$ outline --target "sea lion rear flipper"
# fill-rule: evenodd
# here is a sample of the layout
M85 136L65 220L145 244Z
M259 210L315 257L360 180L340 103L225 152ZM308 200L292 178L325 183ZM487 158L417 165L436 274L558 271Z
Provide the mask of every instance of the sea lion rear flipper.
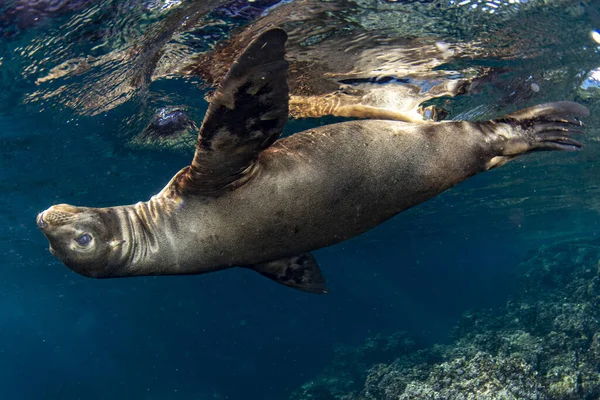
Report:
M284 60L287 35L282 29L272 29L258 35L236 60L213 96L199 132L194 159L191 164L180 176L175 183L181 191L191 193L214 193L242 177L249 170L258 154L273 143L281 134L288 117L288 108L289 94L287 79L288 71L288 62Z
M252 269L258 272L262 275L276 282L286 286L307 292L319 294L324 294L329 292L325 284L325 280L315 259L309 252L301 255L285 258L264 263L244 266L246 268Z
M572 116L583 117L590 115L588 109L577 103L566 101L542 104L517 111L496 120L480 123L485 132L493 132L496 138L493 147L496 156L492 158L486 169L497 167L522 154L538 151L558 150L567 151L575 151L583 147L580 142L572 138L573 135L583 133L583 123L577 119L568 117Z

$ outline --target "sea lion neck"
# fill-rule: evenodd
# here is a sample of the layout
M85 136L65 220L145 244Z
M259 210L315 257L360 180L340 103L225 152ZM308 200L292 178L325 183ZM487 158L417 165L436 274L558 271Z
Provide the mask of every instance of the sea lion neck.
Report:
M144 267L147 263L151 262L152 256L159 251L159 241L157 236L156 209L155 201L151 200L147 202L140 202L133 205L120 207L117 208L120 215L121 230L124 242L121 251L121 256L119 257L129 274L134 273L139 268Z

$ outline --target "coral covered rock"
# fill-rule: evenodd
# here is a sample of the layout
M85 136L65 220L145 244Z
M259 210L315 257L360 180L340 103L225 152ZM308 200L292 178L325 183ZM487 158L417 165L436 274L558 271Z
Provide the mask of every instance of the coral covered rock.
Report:
M301 389L292 395L291 399L299 399L324 400L335 399L352 400L357 392L361 390L363 386L370 368L377 363L390 362L397 357L414 352L418 345L404 332L399 332L389 336L380 335L367 339L363 345L358 347L340 346L335 350L332 364L327 368L323 372L318 378L303 385Z
M329 371L329 379L333 380L333 375L343 376L352 370L353 380L347 391L334 390L325 380L320 380L319 393L329 396L318 399L405 400L589 400L600 398L600 240L572 241L542 247L519 267L519 291L500 313L467 312L455 329L455 341L452 345L406 351L391 362L370 363L364 354L377 354L377 358L384 361L387 341L382 336L353 352L354 358L345 358L346 362ZM297 400L318 397L304 397L300 392L295 394ZM356 374L357 365L366 374Z
M533 400L541 400L545 398L541 391L541 386L532 367L518 357L493 357L486 353L480 352L470 359L458 358L436 365L425 382L419 381L414 381L407 385L402 394L397 398L401 400Z

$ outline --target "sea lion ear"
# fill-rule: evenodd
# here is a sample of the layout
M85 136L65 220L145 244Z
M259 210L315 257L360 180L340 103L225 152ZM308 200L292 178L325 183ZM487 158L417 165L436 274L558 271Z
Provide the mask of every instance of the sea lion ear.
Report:
M283 285L303 291L318 294L327 294L329 291L325 284L325 280L315 259L309 252L301 255L276 260L269 262L245 266L243 267L255 270L264 276L274 281Z
M181 192L201 194L215 193L241 178L253 163L260 152L271 145L281 135L288 116L289 91L287 82L288 64L284 59L287 34L282 29L271 29L257 36L236 60L213 96L199 133L193 162L175 182Z

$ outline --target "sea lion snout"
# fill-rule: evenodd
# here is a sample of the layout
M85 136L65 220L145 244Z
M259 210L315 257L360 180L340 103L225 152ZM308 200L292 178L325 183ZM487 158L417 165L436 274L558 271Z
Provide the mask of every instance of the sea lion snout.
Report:
M40 229L43 229L47 227L48 225L44 218L44 215L45 211L38 214L38 215L36 219L37 224Z
M77 207L72 206L64 204L58 204L60 205L55 205L42 212L37 216L36 220L37 224L40 229L47 229L53 226L60 226L72 222L80 211Z

